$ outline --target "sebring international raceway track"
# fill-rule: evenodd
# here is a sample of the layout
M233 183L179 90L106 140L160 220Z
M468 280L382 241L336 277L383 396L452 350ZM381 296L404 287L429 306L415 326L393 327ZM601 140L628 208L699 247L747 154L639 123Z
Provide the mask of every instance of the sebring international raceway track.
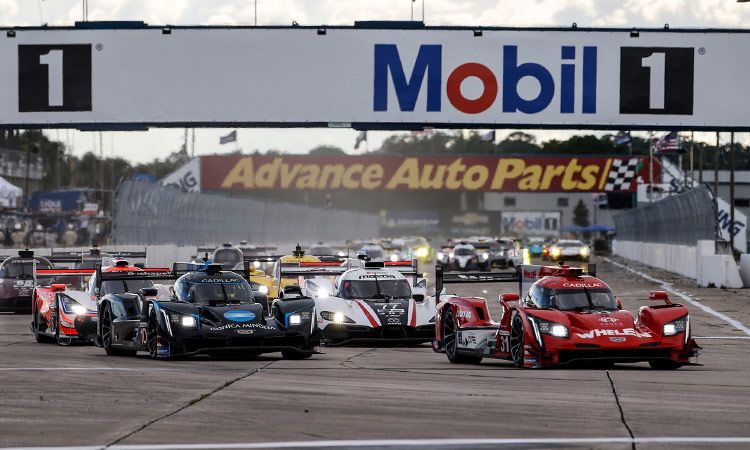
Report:
M151 361L144 355L134 358L107 357L100 348L89 346L64 347L35 343L27 316L0 315L0 448L58 447L130 449L331 448L488 448L507 447L540 448L750 448L750 301L747 290L699 289L690 281L639 266L621 267L622 259L598 259L599 276L608 282L631 313L647 302L648 290L660 289L664 281L673 301L689 306L694 337L703 349L698 365L672 371L655 371L644 364L618 365L611 370L566 368L543 370L521 370L504 361L484 360L480 366L453 365L426 345L420 347L362 348L327 348L307 361L285 361L277 353L254 359L215 359L202 357L173 361ZM497 312L497 292L511 292L516 285L456 286L456 292L486 296L493 312Z

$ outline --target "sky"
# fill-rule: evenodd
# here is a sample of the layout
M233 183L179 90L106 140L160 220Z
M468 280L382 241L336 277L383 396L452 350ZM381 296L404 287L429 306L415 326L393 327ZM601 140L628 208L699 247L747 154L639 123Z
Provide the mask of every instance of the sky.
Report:
M530 26L568 26L574 22L583 27L660 27L667 23L672 27L704 27L741 28L750 23L750 3L741 4L731 0L425 0L425 24L431 25ZM149 24L198 25L252 25L256 19L253 0L89 0L89 20L141 20ZM295 21L302 25L350 25L357 20L410 20L412 12L412 0L257 0L257 25L288 25ZM353 154L357 131L344 129L239 129L237 144L218 146L219 136L229 133L232 129L197 129L195 135L196 154L220 153L239 149L246 151L275 149L292 153L302 153L318 145L336 145ZM93 151L121 156L135 162L149 161L156 157L164 157L180 148L184 139L184 129L153 129L148 131L104 133L100 149L98 133L60 130L47 131L49 137L67 142L75 154ZM82 0L0 0L0 26L51 25L70 25L82 19ZM368 134L369 149L376 149L393 132L373 131ZM568 137L570 132L533 130L539 140ZM421 19L421 0L414 2L414 20ZM696 138L713 141L713 135L698 133ZM513 131L498 131L498 139ZM745 141L749 138L742 133L737 140Z

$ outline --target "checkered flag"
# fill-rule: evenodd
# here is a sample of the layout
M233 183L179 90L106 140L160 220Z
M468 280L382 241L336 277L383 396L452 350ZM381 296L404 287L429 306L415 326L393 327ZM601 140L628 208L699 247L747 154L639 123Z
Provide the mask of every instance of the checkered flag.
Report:
M609 192L616 191L629 191L632 180L636 173L636 168L639 162L638 158L632 158L630 159L614 159L611 167L605 187L605 191Z

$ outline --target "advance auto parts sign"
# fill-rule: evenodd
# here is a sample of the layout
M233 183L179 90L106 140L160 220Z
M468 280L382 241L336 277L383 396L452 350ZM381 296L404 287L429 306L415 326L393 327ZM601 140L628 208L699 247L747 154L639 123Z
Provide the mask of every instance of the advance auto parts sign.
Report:
M373 156L325 157L301 156L216 156L201 157L201 190L246 190L269 189L304 190L377 190L515 192L634 192L636 177L647 175L648 171L640 158L574 157L517 157L471 156L467 157L445 156L407 157Z

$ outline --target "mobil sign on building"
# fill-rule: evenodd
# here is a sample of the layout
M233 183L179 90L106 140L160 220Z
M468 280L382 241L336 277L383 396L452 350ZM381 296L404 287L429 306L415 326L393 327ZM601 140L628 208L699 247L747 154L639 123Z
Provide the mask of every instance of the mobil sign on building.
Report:
M151 26L131 22L98 24L82 23L70 28L12 28L0 43L0 58L6 65L0 76L0 85L8 87L0 93L0 125L26 128L56 125L97 126L187 126L226 127L236 125L379 128L432 126L451 128L514 127L544 127L654 129L750 129L746 116L750 90L745 90L750 32L721 30L525 29L457 27L425 27L415 23L359 23L354 26L232 27Z

